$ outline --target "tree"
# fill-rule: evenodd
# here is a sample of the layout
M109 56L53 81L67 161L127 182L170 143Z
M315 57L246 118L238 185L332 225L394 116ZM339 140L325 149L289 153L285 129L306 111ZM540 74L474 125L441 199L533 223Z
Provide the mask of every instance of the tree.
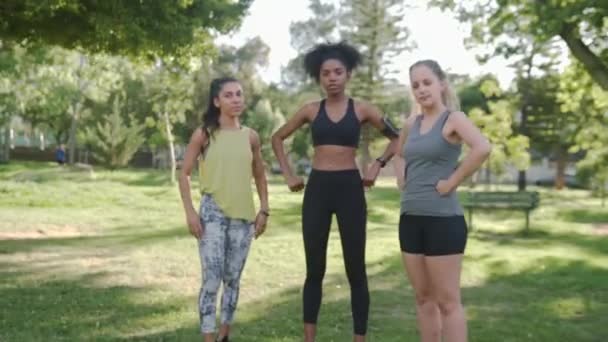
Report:
M513 126L513 115L515 107L511 101L501 97L502 91L496 82L491 80L485 80L480 87L486 98L498 98L487 102L489 112L479 108L473 108L469 114L470 119L478 126L493 146L492 153L485 164L487 169L493 173L500 176L505 172L505 166L509 163L513 165L519 170L524 170L528 168L530 164L530 156L528 151L529 145L529 141L528 137L514 133L512 128Z
M546 155L553 155L557 164L555 179L556 188L561 189L565 184L565 171L569 157L568 150L574 145L576 136L586 121L583 117L585 113L564 111L558 99L559 83L559 74L547 74L541 77L522 79L518 83L518 88L526 89L522 97L526 99L522 107L522 112L526 114L527 119L525 132L530 139L532 148Z
M608 28L608 5L607 1L585 0L572 1L568 0L540 0L536 1L520 0L499 1L495 0L472 3L468 1L442 0L433 0L430 4L445 9L454 9L462 22L472 22L470 42L481 46L495 44L494 54L509 57L519 54L526 46L519 37L532 37L534 41L542 44L557 38L565 43L573 56L581 63L593 80L605 90L608 90L608 37L605 33Z
M69 49L82 49L90 53L102 52L119 55L143 56L147 57L177 55L192 47L194 53L204 53L211 43L208 31L215 30L225 32L237 26L253 0L189 0L171 1L157 0L135 1L113 0L107 1L65 0L49 0L41 2L36 0L4 0L0 6L0 39L20 43L24 41L62 46Z
M309 4L309 8L312 13L311 18L306 20L292 23L289 29L291 37L291 45L299 53L296 57L292 59L282 71L282 85L293 92L298 92L303 90L314 91L318 93L316 85L307 76L303 69L303 62L304 54L316 44L341 40L339 29L339 15L338 10L334 4L329 2L323 2L320 0L310 0Z
M123 114L121 110L123 107L123 101L119 96L115 96L113 103L113 107L111 113L103 118L103 121L98 123L95 127L86 129L86 139L93 148L93 156L104 165L112 169L126 166L139 147L143 144L144 140L142 133L145 126L135 120L132 114L126 114L127 119L123 118Z
M584 158L577 163L577 172L590 174L592 179L602 196L603 202L608 184L608 136L606 132L608 128L608 91L604 90L592 80L590 76L581 72L583 67L580 63L573 61L560 77L559 90L557 96L561 104L562 110L572 113L580 113L579 116L584 117L584 121L580 123L580 129L575 138L575 145L570 148L570 152L585 152Z
M175 140L173 132L173 127L176 123L185 121L185 113L193 108L194 84L192 79L192 75L178 68L168 65L164 65L163 61L158 59L156 68L147 76L146 85L147 85L146 92L152 104L152 110L155 115L148 118L148 124L157 128L167 144L168 150L170 154L171 170L171 182L176 183L176 172L177 166L175 148Z
M529 121L539 123L553 115L563 118L562 113L551 109L557 109L555 101L555 87L551 88L549 83L546 89L549 93L545 93L537 88L542 87L536 80L543 75L556 75L558 62L559 50L555 44L551 42L540 43L531 36L522 35L520 38L521 46L519 57L511 66L515 69L516 75L515 85L517 89L519 110L520 115L518 133L531 137L533 148L539 148L538 143L541 137L549 135L542 127L535 127L534 123L530 126ZM556 176L557 184L562 184L564 180L563 172L565 165L564 148L559 148L554 139L548 138L553 141L548 143L546 138L540 150L546 153L554 153L559 159ZM527 186L526 170L520 170L518 177L518 189L523 192ZM548 150L546 146L551 146Z
M246 125L256 130L260 138L264 142L262 145L262 155L266 163L270 164L274 158L271 146L268 142L268 137L272 136L275 130L286 122L285 121L283 114L273 109L270 102L266 99L258 101L253 111L249 111L248 114Z
M401 53L413 47L409 42L409 30L402 23L402 19L406 6L402 0L342 0L342 7L345 11L340 15L343 29L340 36L361 49L364 63L355 75L352 86L352 95L368 100L386 111L390 100L396 97L390 97L389 90L393 82L390 76L396 72L391 63L392 59ZM360 166L365 170L371 159L369 146L377 135L375 136L371 127L367 125L362 129L361 154ZM393 113L393 120L398 116L399 112Z
M32 93L31 81L32 75L31 69L36 65L48 60L47 49L28 49L12 44L0 41L0 127L3 127L3 139L0 139L3 143L0 149L0 162L7 162L10 158L10 122L14 114L25 111L26 103L30 102L31 97L36 95Z

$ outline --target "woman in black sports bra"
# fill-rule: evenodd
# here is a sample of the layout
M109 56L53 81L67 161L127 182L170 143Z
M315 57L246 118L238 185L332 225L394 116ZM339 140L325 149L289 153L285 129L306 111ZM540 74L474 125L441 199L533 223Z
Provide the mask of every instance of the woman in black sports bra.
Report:
M391 157L398 137L398 131L382 116L377 108L367 103L349 98L345 93L345 87L353 70L360 62L360 55L356 49L344 43L318 45L306 54L304 64L307 73L319 83L327 95L326 99L306 104L272 136L272 146L290 190L299 192L304 186L303 179L293 174L283 147L283 141L306 123L310 123L314 149L313 166L305 192L302 210L302 223L307 272L303 292L303 313L305 342L311 342L315 339L317 318L320 307L322 294L322 281L325 273L327 245L332 216L336 213L340 234L346 271L351 291L351 306L353 319L354 341L364 341L367 330L369 299L365 261L366 229L366 204L363 186L372 186L380 170ZM355 160L360 134L360 127L368 122L383 132L391 141L384 154L375 161L362 180Z

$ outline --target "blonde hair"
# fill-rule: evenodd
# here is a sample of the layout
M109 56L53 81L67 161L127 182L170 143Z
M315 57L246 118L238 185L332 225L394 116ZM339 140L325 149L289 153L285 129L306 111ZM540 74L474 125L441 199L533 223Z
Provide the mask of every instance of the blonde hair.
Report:
M435 60L428 59L418 61L411 65L409 69L410 74L415 67L423 65L429 68L445 86L442 95L442 101L444 105L451 111L460 111L460 104L459 99L452 87L443 70L440 66ZM414 106L411 107L419 114L421 110L420 105L416 102L412 91L412 97Z

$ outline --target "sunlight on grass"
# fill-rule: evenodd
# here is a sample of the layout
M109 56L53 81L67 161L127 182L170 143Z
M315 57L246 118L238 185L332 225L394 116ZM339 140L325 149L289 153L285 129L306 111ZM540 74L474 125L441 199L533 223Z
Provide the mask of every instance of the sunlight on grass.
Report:
M196 304L200 282L200 267L196 242L188 234L177 188L169 183L167 173L148 170L95 170L95 180L82 171L60 170L51 163L15 163L0 166L0 311L0 341L64 340L69 341L190 341L198 339L198 318ZM462 274L463 300L467 311L472 341L598 341L608 333L608 268L608 236L594 234L599 224L608 224L608 210L600 208L600 200L581 190L557 192L541 189L541 207L532 213L530 232L523 234L524 214L516 211L475 211L475 228L469 236ZM300 341L302 284L306 273L300 222L302 193L290 193L280 177L272 177L270 187L272 216L266 234L254 242L242 279L240 305L233 333L235 341ZM369 213L366 254L371 298L369 332L371 341L392 342L417 339L413 294L404 274L398 242L399 197L392 179L381 179L376 188L366 192ZM329 243L323 302L319 320L319 341L349 341L351 332L350 295L342 257L339 233L334 219ZM199 199L193 184L194 201Z
M575 319L584 316L586 309L586 305L583 298L577 296L575 297L559 299L553 302L548 304L548 308L558 317L564 319Z

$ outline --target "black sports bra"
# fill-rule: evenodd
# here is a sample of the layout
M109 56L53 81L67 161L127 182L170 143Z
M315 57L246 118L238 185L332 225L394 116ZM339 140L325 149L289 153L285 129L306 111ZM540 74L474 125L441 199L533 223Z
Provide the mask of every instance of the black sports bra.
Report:
M346 113L338 122L333 122L329 117L325 108L325 98L321 101L318 113L311 124L311 131L313 146L326 145L332 145L345 146L357 148L359 143L360 135L360 122L356 115L354 108L354 102L352 98L349 98Z

